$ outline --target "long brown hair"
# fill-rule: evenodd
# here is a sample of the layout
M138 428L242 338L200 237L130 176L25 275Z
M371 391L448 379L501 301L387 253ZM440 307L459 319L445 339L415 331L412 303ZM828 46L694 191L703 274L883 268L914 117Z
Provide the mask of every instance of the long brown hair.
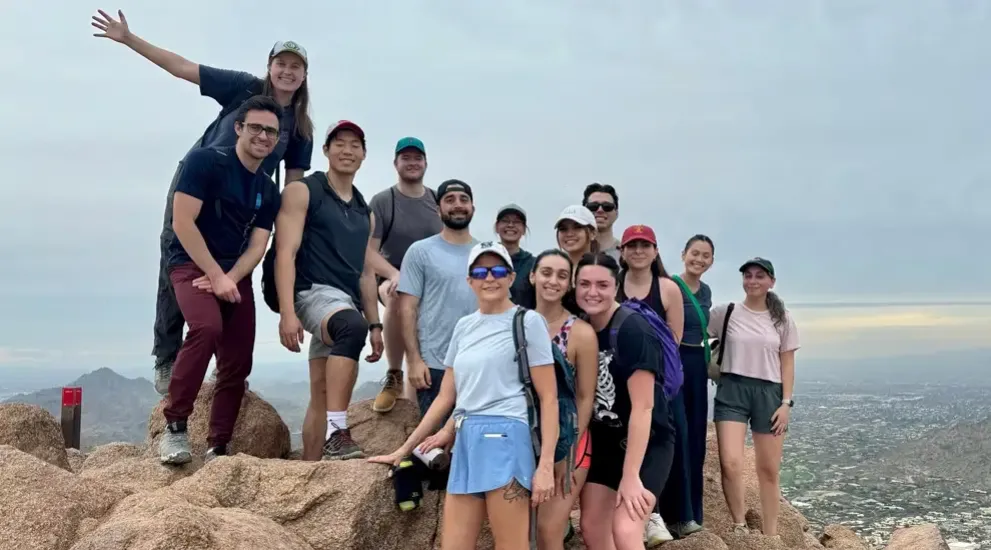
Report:
M783 301L774 291L768 291L766 295L766 305L776 328L779 328L786 321L786 309Z
M294 122L296 134L300 137L312 141L314 132L314 126L311 118L309 114L310 102L308 88L308 75L304 79L300 87L293 95L291 102L294 114ZM271 81L271 76L270 69L266 69L266 74L263 87L263 94L274 98L274 90Z

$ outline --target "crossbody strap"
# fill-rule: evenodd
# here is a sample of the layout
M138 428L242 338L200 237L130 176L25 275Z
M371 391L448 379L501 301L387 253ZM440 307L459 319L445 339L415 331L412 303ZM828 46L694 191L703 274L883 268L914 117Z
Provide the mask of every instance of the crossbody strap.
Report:
M731 302L728 306L723 322L723 323L719 345L719 351L717 361L718 366L722 365L724 353L726 348L726 339L729 320L734 308L735 304Z
M700 320L701 325L702 341L704 349L706 363L709 362L711 353L708 340L707 327L707 320L701 307L691 290L679 275L674 275L671 277L681 288L683 293L687 295L697 314Z

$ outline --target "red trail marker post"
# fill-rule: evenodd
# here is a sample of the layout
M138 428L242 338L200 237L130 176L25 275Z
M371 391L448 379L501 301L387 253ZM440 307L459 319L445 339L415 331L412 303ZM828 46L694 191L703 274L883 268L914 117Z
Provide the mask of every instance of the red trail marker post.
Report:
M61 426L66 448L71 448L80 449L82 393L82 387L62 387L62 394L61 421Z

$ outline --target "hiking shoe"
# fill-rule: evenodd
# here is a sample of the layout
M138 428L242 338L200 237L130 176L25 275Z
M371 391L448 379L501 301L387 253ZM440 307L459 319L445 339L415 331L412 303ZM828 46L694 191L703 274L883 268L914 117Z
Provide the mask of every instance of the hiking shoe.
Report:
M382 384L382 389L376 397L372 405L372 410L376 412L383 413L389 412L394 408L396 401L403 391L403 373L401 370L395 371L388 370Z
M567 523L565 536L564 539L564 543L566 544L571 541L574 537L576 533L574 527L570 518L569 518Z
M739 535L747 535L751 533L750 529L748 527L745 523L740 524L733 524L731 531L732 534Z
M162 363L156 363L154 370L154 386L156 391L162 396L167 396L173 370L173 362L164 362Z
M162 435L159 446L160 460L162 464L180 465L188 463L192 460L191 448L187 432L183 429L182 431L174 431L170 425Z
M652 513L645 527L644 542L648 548L652 548L666 542L674 540L659 513Z
M204 456L204 464L205 464L216 458L220 456L228 456L228 450L226 445L221 446L216 446L209 448L206 452Z
M338 429L327 439L323 448L322 456L321 460L346 460L351 459L364 458L365 454L362 450L352 438L349 429Z
M679 539L684 538L694 533L701 531L704 528L693 520L691 521L678 523L671 526L670 531L672 535Z

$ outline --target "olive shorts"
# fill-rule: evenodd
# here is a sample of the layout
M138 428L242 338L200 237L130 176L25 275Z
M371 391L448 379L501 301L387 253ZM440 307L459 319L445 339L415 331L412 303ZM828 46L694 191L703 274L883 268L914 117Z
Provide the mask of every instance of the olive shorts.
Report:
M752 432L762 434L772 434L772 418L777 409L782 405L783 393L783 384L760 379L747 377L724 372L719 378L714 404L713 422L728 421L750 424Z

